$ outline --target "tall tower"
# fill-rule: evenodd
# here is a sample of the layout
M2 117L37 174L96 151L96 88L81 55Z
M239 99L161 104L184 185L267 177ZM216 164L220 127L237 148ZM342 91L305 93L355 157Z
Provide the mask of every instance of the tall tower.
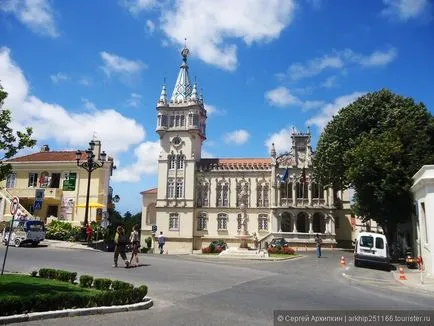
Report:
M163 85L160 97L157 103L157 126L156 131L159 135L161 150L158 165L157 217L157 224L164 225L171 215L178 214L181 219L178 226L179 231L186 236L192 235L193 224L188 228L189 222L181 223L181 220L194 222L193 221L195 178L196 163L200 161L201 157L202 144L206 137L206 122L207 116L202 97L198 93L197 84L191 85L187 60L190 51L185 46L181 53L182 62L170 101L167 97L166 85ZM170 237L170 230L175 230L174 222L166 227Z

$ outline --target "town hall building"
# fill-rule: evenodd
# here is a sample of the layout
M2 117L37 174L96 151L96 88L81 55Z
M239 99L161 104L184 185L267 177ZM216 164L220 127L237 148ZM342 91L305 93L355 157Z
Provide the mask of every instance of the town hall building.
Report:
M315 154L312 148L310 130L303 132L293 131L291 137L292 145L286 153L277 153L273 145L268 158L202 158L202 147L206 139L207 112L196 83L191 83L187 61L189 50L185 48L181 51L182 61L176 83L169 99L165 84L156 106L157 132L160 138L161 149L158 160L158 188L142 191L142 244L147 237L163 233L167 238L165 248L171 253L188 253L208 246L213 240L223 240L230 246L239 246L241 232L245 223L251 239L250 246L256 238L262 245L274 238L285 238L294 247L313 247L315 234L320 234L326 246L351 246L351 241L354 237L355 219L351 214L349 192L336 192L317 183L312 176L312 159ZM243 217L241 206L247 217L246 222Z

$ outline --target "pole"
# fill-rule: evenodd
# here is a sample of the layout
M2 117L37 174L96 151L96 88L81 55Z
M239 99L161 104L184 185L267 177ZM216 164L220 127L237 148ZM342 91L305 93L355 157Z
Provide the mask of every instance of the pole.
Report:
M3 275L4 271L5 264L7 257L9 245L12 231L13 223L14 219L14 215L12 215L12 218L10 226L9 231L8 239L6 249L3 263L2 268L1 275Z
M85 218L84 223L86 227L88 223L88 219L89 201L90 188L91 180L91 168L89 165L87 172L88 170L88 177L87 192L86 201L85 214Z

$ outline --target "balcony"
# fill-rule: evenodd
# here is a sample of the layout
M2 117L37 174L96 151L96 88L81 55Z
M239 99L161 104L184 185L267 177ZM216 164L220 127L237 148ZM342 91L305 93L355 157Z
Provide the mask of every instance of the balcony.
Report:
M39 189L44 189L44 198L47 199L62 200L63 190L58 188L7 188L7 192L12 196L16 196L20 198L35 198L36 196L36 190Z

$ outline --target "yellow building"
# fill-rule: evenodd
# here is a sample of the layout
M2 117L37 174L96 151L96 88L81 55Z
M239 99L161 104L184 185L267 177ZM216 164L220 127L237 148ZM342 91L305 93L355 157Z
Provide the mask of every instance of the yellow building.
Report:
M4 180L0 183L0 221L11 219L10 208L11 199L15 196L19 198L21 214L37 217L45 221L51 216L78 225L84 221L87 194L88 190L88 171L77 165L77 151L50 151L48 145L44 145L39 152L24 156L11 159L3 162L11 164L13 172ZM106 158L105 152L101 152L101 141L93 140L90 144L90 148L94 148L89 153L94 154L94 160L102 166L92 171L90 180L88 221L98 221L103 217L111 200L110 179L114 166L112 157ZM87 161L88 154L85 149L80 155L80 163Z

